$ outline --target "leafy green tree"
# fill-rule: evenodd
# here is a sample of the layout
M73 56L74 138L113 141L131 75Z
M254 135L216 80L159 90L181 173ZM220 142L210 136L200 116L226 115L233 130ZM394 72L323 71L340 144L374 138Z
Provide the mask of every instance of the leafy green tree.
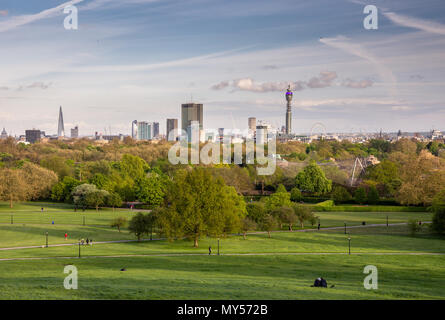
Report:
M432 221L431 228L434 232L441 234L445 234L445 207L441 206L443 207L435 207Z
M389 160L383 160L382 162L374 166L367 168L366 175L366 179L374 181L379 184L384 186L389 195L394 195L396 191L400 188L402 182L401 182L400 178L399 169L397 165L393 162Z
M332 185L332 181L326 178L324 173L321 169L315 162L311 162L308 166L305 167L303 171L299 172L296 178L296 185L299 189L304 191L311 192L318 195L326 193L331 191Z
M68 203L73 201L72 196L72 191L78 186L82 184L79 180L73 178L68 176L65 176L62 181L60 181L52 188L51 197L52 201L66 202Z
M367 198L367 202L370 204L374 204L374 205L378 203L379 201L380 200L378 191L376 187L375 186L371 186L368 191Z
M97 188L95 185L87 184L81 184L73 189L72 194L73 201L76 206L77 207L81 207L85 209L89 204L87 200L87 196L88 194L99 190Z
M266 210L269 211L285 206L291 207L292 203L290 199L291 195L284 188L279 188L276 190L278 191L273 194L269 196L262 199L262 201L264 201Z
M17 201L25 201L29 199L29 191L28 186L26 182L24 174L21 170L17 169L4 168L0 170L0 200L9 202L10 208L13 208L13 203Z
M129 232L135 235L139 241L141 240L143 235L148 233L150 232L151 222L149 216L150 215L145 215L139 211L129 222L128 228Z
M160 174L153 172L147 177L141 178L136 181L135 188L135 194L138 200L145 203L149 205L158 206L162 203L166 195L168 182L168 178Z
M354 194L354 198L355 202L359 204L363 204L366 202L367 198L367 196L365 188L361 187L357 188Z
M255 230L257 226L257 223L250 218L248 217L246 217L242 219L241 224L241 229L243 232L243 238L245 241L247 234L247 232L253 230Z
M291 195L290 197L291 201L298 202L302 200L303 199L301 191L296 187L295 187L291 189Z
M262 230L267 231L268 233L268 237L271 238L271 231L277 228L278 223L277 222L275 218L270 214L266 214L263 219L261 226Z
M352 198L351 194L349 193L347 189L341 186L335 186L333 189L333 191L331 197L333 201L334 199L335 204L338 204L346 202L351 200Z
M277 187L276 191L274 192L279 193L281 192L286 193L287 191L283 184L279 184Z
M280 211L279 218L280 222L284 223L288 225L290 231L293 231L293 226L298 220L298 219L293 209L289 207L282 207Z
M311 208L307 206L299 205L295 205L293 206L294 212L300 224L300 226L303 230L304 226L304 222L307 221L313 222L314 216L314 215Z
M226 187L222 178L215 178L206 170L201 168L197 168L188 172L183 171L179 171L167 193L165 202L167 206L165 208L159 216L159 225L170 240L184 236L192 238L194 242L194 246L198 248L198 241L201 235L221 235L236 225L239 225L241 219L245 217L246 213L245 203L243 198L237 194L233 187Z
M114 218L111 223L110 225L113 229L114 227L118 228L118 231L121 232L120 228L126 225L127 221L128 220L124 217L116 217L118 218Z
M150 168L146 161L138 157L128 154L124 154L119 164L119 168L121 172L124 176L130 177L134 180L140 179L144 177Z
M105 204L107 198L109 194L107 191L103 190L95 190L88 192L85 197L85 199L87 206L95 207L97 212L99 208L99 207Z
M420 231L421 231L421 226L418 222L417 220L412 219L408 221L408 225L407 225L410 232L411 236L416 236L414 235Z
M107 205L112 207L113 209L113 211L115 211L115 207L120 207L122 204L122 200L118 193L109 193L105 201Z
M261 222L267 212L265 208L264 203L260 202L254 202L252 203L248 203L246 207L247 211L247 216L252 220L257 223L257 224Z

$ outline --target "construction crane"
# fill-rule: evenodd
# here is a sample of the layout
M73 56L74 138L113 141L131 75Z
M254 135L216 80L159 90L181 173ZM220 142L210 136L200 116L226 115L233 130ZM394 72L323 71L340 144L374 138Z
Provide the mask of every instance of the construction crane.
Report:
M358 164L361 168L360 171L358 174L359 177L364 171L367 166L367 162L365 161L362 162L358 156L355 160L352 174L351 181L351 188L354 184L355 180L355 174Z

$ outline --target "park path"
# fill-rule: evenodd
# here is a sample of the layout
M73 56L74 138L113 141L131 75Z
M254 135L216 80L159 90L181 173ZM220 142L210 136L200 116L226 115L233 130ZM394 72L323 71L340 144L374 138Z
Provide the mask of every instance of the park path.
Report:
M293 232L312 232L316 231L337 230L344 230L345 228L344 226L340 227L329 227L321 228L320 230L316 229L302 229L290 231L288 230L283 230L271 231L271 233L277 233L286 232L284 233ZM94 244L105 244L120 243L139 242L135 238L130 240L123 240L101 241L95 241ZM24 246L12 247L0 248L0 252L1 251L27 249L41 248L46 246L40 245L38 246ZM378 227L387 226L386 224L367 224L369 225L346 226L346 230L347 229L363 228L372 227ZM47 247L54 247L75 246L80 243L76 242L75 243L71 243L51 244ZM166 238L156 238L152 239L142 239L139 241L157 241L166 240ZM259 231L255 232L248 232L247 235L262 234L267 234L267 231ZM408 223L392 223L387 225L392 226L406 225ZM238 234L232 234L234 235L241 236L244 234L240 233ZM429 222L422 222L425 223L431 223Z
M285 256L322 255L369 255L380 256L397 255L420 256L444 256L445 253L427 252L359 252L350 254L346 252L293 252L270 252L268 253L234 253L220 254L220 256L276 256L278 255ZM39 257L17 258L1 258L0 262L5 261L18 261L41 260L68 259L80 259L115 258L147 257L174 257L197 256L208 256L208 253L173 253L167 254L141 254L119 255L90 256L76 257ZM211 255L216 256L216 253Z

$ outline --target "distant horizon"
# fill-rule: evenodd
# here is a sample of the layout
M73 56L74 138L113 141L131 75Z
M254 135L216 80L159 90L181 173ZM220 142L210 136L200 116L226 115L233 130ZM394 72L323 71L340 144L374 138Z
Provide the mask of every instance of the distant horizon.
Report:
M0 127L17 136L23 135L26 129L36 128L46 132L57 132L59 106L63 107L66 132L78 124L80 133L110 130L114 134L130 134L132 120L159 122L161 134L166 131L166 118L181 119L180 105L192 99L204 105L204 128L246 129L249 116L266 121L278 129L285 124L286 106L285 94L288 84L293 90L292 113L292 133L308 132L316 122L324 123L327 132L339 133L380 132L427 132L445 125L445 55L445 3L440 0L417 1L413 0L373 1L378 11L378 30L366 30L363 26L365 1L358 0L318 0L306 2L291 0L224 0L189 1L185 0L43 0L31 3L23 0L4 0L0 6L0 39L3 49L0 53ZM63 8L70 3L78 8L79 30L65 30Z

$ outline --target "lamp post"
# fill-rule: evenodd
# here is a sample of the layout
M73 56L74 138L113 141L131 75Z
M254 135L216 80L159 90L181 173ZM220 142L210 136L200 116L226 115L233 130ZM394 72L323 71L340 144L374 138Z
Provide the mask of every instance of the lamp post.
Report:
M348 235L349 250L349 256L351 253L351 238L349 234Z
M83 216L83 226L85 226L85 216Z
M81 240L79 239L78 245L79 247L78 258L81 258Z
M389 227L389 223L388 218L389 220L388 216L388 214L386 218L387 218L386 221L387 219L386 223L387 227Z
M218 238L218 250L217 254L219 257L220 253L220 238Z
M46 248L48 248L48 230L46 233Z
M11 214L11 224L13 224L13 214Z
M346 231L346 222L344 222L344 234L348 233Z

